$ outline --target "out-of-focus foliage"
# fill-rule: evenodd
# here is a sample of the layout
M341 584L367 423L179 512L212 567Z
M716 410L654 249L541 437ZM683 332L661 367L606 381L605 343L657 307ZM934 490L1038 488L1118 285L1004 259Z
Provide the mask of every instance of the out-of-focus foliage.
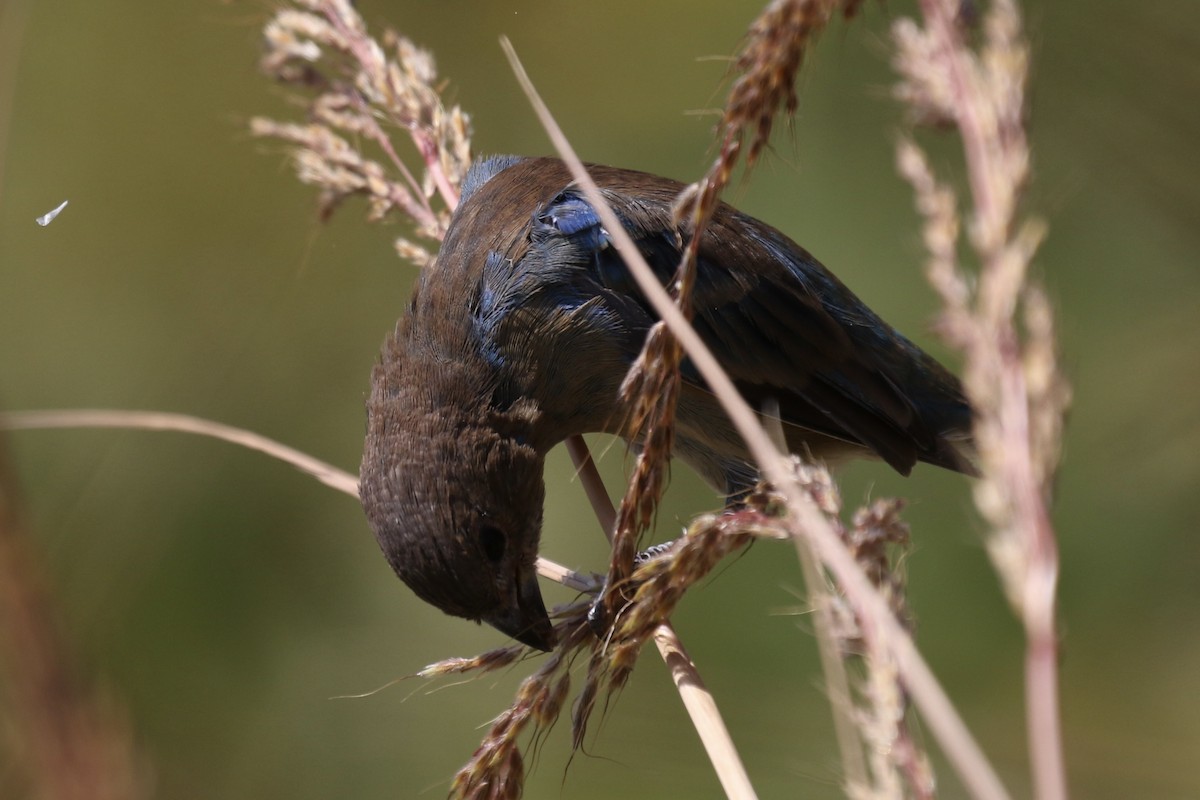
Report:
M358 463L368 371L415 275L390 249L396 231L368 227L353 213L320 226L313 194L295 182L282 151L245 133L250 116L287 114L287 96L257 74L260 29L270 10L254 3L23 2L0 6L0 199L0 407L102 407L180 410L255 429L349 468ZM67 431L9 436L37 538L81 659L126 704L161 797L384 797L441 794L529 667L431 694L415 680L358 701L330 697L365 691L448 655L469 655L499 642L495 632L443 617L408 594L380 557L355 503L284 467L219 443L163 434ZM1078 797L1200 795L1200 580L1200 499L1200 227L1200 105L1200 5L1102 1L1027 4L1033 51L1034 206L1051 226L1038 266L1059 306L1065 361L1075 390L1056 518L1062 546L1063 686L1067 758ZM693 180L709 165L713 113L723 99L725 62L759 3L546 3L521 1L463 6L361 2L368 23L394 26L435 53L453 99L473 115L478 152L548 153L546 140L508 73L496 42L505 33L584 157ZM865 5L854 24L834 24L803 71L794 140L781 130L761 167L726 198L802 242L888 319L940 353L925 327L935 303L920 277L921 249L909 191L891 166L898 111L886 98L888 17L908 8ZM762 796L836 797L836 755L806 617L798 615L799 570L787 548L763 541L686 600L675 621L715 694ZM905 482L875 463L845 471L845 500L903 493L918 547L906 566L921 645L1018 796L1025 791L1020 639L980 545L964 479L925 468ZM649 655L565 778L567 731L551 731L536 761L527 796L718 796L717 785L658 660ZM602 570L606 548L562 453L551 460L544 551L569 565ZM662 536L716 501L680 466L659 523ZM620 445L596 442L614 494L628 461ZM71 204L46 228L33 221L65 199ZM935 159L956 156L932 140Z

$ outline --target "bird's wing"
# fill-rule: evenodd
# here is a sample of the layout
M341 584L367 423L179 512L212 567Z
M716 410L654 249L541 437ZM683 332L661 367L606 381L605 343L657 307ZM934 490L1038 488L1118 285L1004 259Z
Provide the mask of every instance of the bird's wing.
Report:
M918 459L961 470L938 437L968 413L955 379L932 359L879 318L807 252L770 227L723 205L707 229L699 251L693 324L749 402L761 408L769 399L777 402L785 423L868 448L906 475ZM570 240L580 253L590 257L595 280L608 290L636 297L651 318L655 317L614 248L595 211L579 192L568 188L543 208L536 223ZM670 218L670 200L661 189L656 193L609 190L605 194L661 282L668 285L678 265L682 243ZM698 386L705 385L690 362L684 364L684 379Z

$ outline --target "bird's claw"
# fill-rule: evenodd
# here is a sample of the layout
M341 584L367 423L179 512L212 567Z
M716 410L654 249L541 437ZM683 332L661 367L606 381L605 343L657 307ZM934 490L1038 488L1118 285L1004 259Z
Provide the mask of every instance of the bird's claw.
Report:
M603 640L608 634L611 620L606 601L608 594L609 583L607 577L604 578L587 615L587 622L592 631L597 638ZM668 553L678 540L671 540L653 545L637 553L633 560L635 568L654 560Z

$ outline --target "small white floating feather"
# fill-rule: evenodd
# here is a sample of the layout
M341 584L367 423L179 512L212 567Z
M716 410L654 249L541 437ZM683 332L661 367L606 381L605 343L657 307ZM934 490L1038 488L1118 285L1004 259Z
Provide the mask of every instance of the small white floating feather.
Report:
M58 216L68 204L68 201L64 200L61 204L52 210L41 216L36 218L36 222L41 226L46 226Z

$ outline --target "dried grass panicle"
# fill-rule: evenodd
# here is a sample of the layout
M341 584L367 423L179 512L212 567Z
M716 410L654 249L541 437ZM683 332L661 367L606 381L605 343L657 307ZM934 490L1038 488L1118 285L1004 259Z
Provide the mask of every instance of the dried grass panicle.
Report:
M839 488L825 465L808 461L794 455L789 458L790 472L794 475L797 485L808 497L819 511L837 526L841 525L839 515L843 507ZM776 501L786 507L785 499L779 496ZM771 492L770 486L766 492Z
M844 651L859 653L856 686L856 705L860 731L867 750L871 785L867 797L896 797L933 798L936 787L932 767L922 744L910 727L909 700L892 653L874 637L859 637L844 643ZM915 626L907 601L905 576L900 564L910 543L910 529L900 516L904 503L899 499L880 499L856 511L845 535L848 546L865 573L880 591L900 624L910 632Z
M627 683L642 647L669 618L687 591L710 573L727 556L746 545L754 537L782 538L784 534L773 514L780 508L750 505L742 510L701 516L692 521L685 533L660 554L640 562L614 596L620 598L620 605L609 607L609 626L600 639L589 642L592 649L587 675L575 705L572 720L575 747L581 746L589 719L598 697L612 695Z
M897 145L899 170L912 184L925 223L924 236L930 255L926 271L945 304L939 331L965 354L964 386L975 410L975 436L982 476L976 488L977 505L994 530L988 542L1014 607L1021 608L1034 550L1046 547L1046 509L1059 456L1063 419L1071 391L1058 369L1052 310L1042 290L1027 274L1046 229L1040 220L1019 218L1019 201L1029 174L1030 154L1024 128L1028 49L1021 35L1019 14L1011 1L998 0L986 14L978 53L966 46L964 34L946 3L928 1L924 27L910 20L897 21L893 29L897 46L896 66L902 77L896 95L923 113L935 104L962 133L973 205L965 227L959 221L958 202L952 190L938 181L921 149L909 138ZM963 227L981 267L972 275L958 261L957 246ZM1035 494L1032 506L1024 495Z
M957 247L961 228L957 210L958 201L954 189L936 179L924 153L911 138L901 137L897 143L897 160L898 170L914 189L916 205L923 219L922 235L928 255L925 265L926 278L940 297L942 304L937 330L952 345L961 348L970 343L968 338L959 338L967 328L962 317L968 313L972 287L966 276L958 269Z
M419 244L403 237L397 237L393 243L394 249L400 258L411 263L422 270L431 267L434 262L434 254Z
M904 595L904 577L896 568L895 550L908 546L910 539L910 528L900 517L905 501L897 498L883 498L856 510L850 526L846 526L841 519L843 504L837 485L825 465L809 463L793 455L789 461L797 485L821 513L845 544L865 575L881 592L897 620L906 628L912 628ZM865 648L862 624L855 609L847 603L835 584L829 580L824 588L832 595L834 632L843 657L861 654ZM775 495L768 486L761 502L771 503L771 507L784 507L783 515L787 513L783 498Z
M814 569L809 593L814 612L828 621L823 627L820 616L816 617L818 632L825 627L844 670L846 683L830 684L831 700L837 710L839 701L847 703L855 741L841 743L858 753L865 749L867 757L860 770L847 771L845 789L852 798L931 798L935 787L931 766L921 743L909 727L908 696L890 648L837 585L822 571ZM898 499L880 499L854 512L850 526L841 522L842 501L837 487L826 467L792 457L790 466L797 483L842 540L864 573L884 598L892 614L906 631L915 627L907 605L905 576L899 567L909 544L909 528L899 515L905 503ZM768 489L763 500L775 506L784 503ZM839 698L835 689L840 684L845 697Z
M402 36L386 31L381 43L370 36L364 22L348 0L294 0L295 8L280 9L264 29L266 49L259 65L266 74L309 95L306 124L297 124L257 118L250 123L253 135L280 139L290 144L300 181L319 187L321 215L328 217L345 198L362 195L368 202L370 222L384 219L395 211L413 220L418 237L441 240L471 159L469 120L459 107L444 107L437 86L437 75L432 56ZM422 165L419 180L400 156L388 131L405 130ZM433 254L416 243L399 238L396 252L423 267L431 263ZM378 151L374 158L353 142L373 143ZM443 207L435 208L431 200L440 194Z
M676 277L675 294L683 314L690 318L690 301L700 240L741 155L745 138L750 135L750 146L745 150L747 167L752 167L769 141L775 118L782 107L790 117L798 107L795 81L806 50L840 7L846 17L853 16L862 0L773 0L751 24L741 51L734 60L733 69L739 75L731 88L717 130L718 156L704 177L684 190L677 199L673 211L675 225L689 236Z
M901 19L894 26L895 64L901 78L895 95L911 109L913 120L952 124L961 135L971 204L963 225L954 193L936 179L926 157L911 139L900 140L897 153L899 170L913 186L918 209L924 217L930 281L942 297L944 308L939 328L945 338L964 353L963 385L974 409L974 434L981 476L975 487L976 506L991 528L985 540L1007 597L1026 629L1026 689L1030 752L1036 795L1045 798L1066 797L1057 683L1056 588L1059 568L1057 546L1049 509L1061 448L1063 421L1072 393L1059 368L1051 304L1029 271L1046 230L1043 221L1021 215L1020 203L1030 172L1031 156L1025 130L1025 92L1030 54L1014 0L993 0L985 14L977 48L971 48L952 0L922 0L923 24ZM963 229L979 268L969 271L958 262L959 231Z
M586 674L572 707L571 726L573 750L582 750L589 723L602 687L605 683L607 663L600 655L599 648L595 648L589 660Z
M894 548L906 548L910 542L910 528L899 515L906 503L900 498L877 499L869 505L854 511L852 525L847 532L847 543L852 554L862 567L865 573L882 592L897 618L908 627L912 627L905 597L905 581L902 573L897 570L893 556Z
M777 111L782 107L791 116L798 107L795 80L808 46L827 25L838 8L844 5L857 7L857 3L844 4L838 0L776 0L766 7L749 29L745 44L734 62L734 69L740 74L731 91L721 123L726 141L732 136L741 137L743 131L753 131L753 137L747 152L747 163L753 165L768 142Z
M516 741L525 721L516 721L510 710L505 712L496 722L488 736L473 755L471 759L452 779L449 797L462 800L514 800L522 796L524 784L524 760Z
M1029 433L1031 448L1033 479L1041 489L1046 502L1050 502L1056 471L1062 455L1062 440L1065 422L1065 413L1071 402L1071 387L1063 377L1059 363L1055 323L1052 304L1043 288L1036 285L1028 285L1023 294L1023 323L1025 331L1025 346L1022 359L1030 410Z
M629 410L626 426L632 438L640 443L635 466L616 516L608 574L603 593L594 606L583 609L576 623L586 630L590 627L608 627L600 642L593 639L587 676L571 713L573 746L580 749L601 685L612 686L611 676L618 671L627 676L645 639L611 654L605 654L606 644L623 642L612 629L635 600L636 575L640 575L646 565L634 572L635 559L642 534L653 524L655 512L667 483L674 436L674 414L680 386L681 348L662 322L652 326L642 351L620 387L620 395Z
M692 521L684 535L671 544L667 551L638 565L629 579L626 589L629 599L624 606L612 610L614 620L605 648L610 654L623 647L638 647L648 639L658 625L667 620L687 590L705 577L728 555L744 546L756 535L778 536L778 528L770 518L755 510L742 510L701 516Z
M707 174L681 202L677 210L677 218L693 217L692 229L701 227L696 223L710 214L717 196L729 180L747 135L751 137L746 156L748 166L753 166L769 142L776 116L782 108L790 117L799 106L794 84L807 49L840 9L846 18L853 16L861 5L861 0L773 0L748 28L743 45L733 62L733 71L739 75L730 90L717 130L718 158Z
M653 524L655 511L669 477L669 466L674 438L673 419L680 386L680 347L662 322L653 326L641 353L620 387L621 398L629 409L627 426L632 438L639 442L639 451L634 470L618 512L603 607L611 610L624 602L622 592L631 571L642 534Z
M570 667L574 654L592 637L585 624L580 624L578 619L572 618L559 625L561 647L545 661L540 668L521 683L510 707L499 715L469 761L461 768L452 781L450 797L463 800L517 798L522 794L524 782L524 761L518 741L527 728L535 735L552 727L560 715L570 691ZM519 654L526 650L522 646L491 651L500 659L510 658L510 649ZM442 661L456 671L459 666L472 670L475 659L461 659L461 665ZM501 665L497 662L480 668L493 669Z
M939 44L935 38L912 19L900 18L891 26L894 49L892 64L901 79L893 89L893 97L901 102L909 121L913 124L936 126L950 126L954 123L956 97L950 74L939 68L935 55Z
M429 665L416 673L416 677L430 678L474 672L485 674L511 665L521 658L527 650L523 645L512 645L494 649L473 657L461 657L449 658Z

